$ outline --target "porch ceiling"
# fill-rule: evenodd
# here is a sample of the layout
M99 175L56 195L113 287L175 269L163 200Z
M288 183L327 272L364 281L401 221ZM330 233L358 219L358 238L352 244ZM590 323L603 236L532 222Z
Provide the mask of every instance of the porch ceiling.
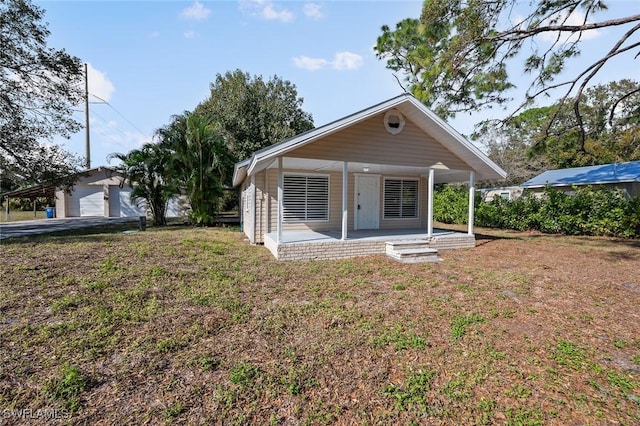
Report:
M348 162L348 173L355 173L391 175L401 176L406 175L428 175L430 167L435 169L434 177L436 183L464 182L469 180L469 171L461 170L452 170L440 163L418 167L404 166L388 164L378 164L358 162ZM343 161L324 160L290 157L283 157L283 169L303 170L311 172L342 172L343 168ZM273 161L267 168L277 168L277 161Z

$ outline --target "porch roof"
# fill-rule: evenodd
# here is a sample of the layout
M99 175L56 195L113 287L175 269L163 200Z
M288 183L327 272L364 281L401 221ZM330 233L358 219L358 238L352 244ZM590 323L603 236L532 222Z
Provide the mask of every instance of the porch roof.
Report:
M426 133L430 135L465 163L475 172L477 180L496 180L506 177L506 172L502 169L470 142L410 94L405 93L369 108L323 126L319 127L258 151L250 158L236 164L234 168L233 186L238 186L249 175L269 167L274 160L294 150L361 122L371 117L391 109L397 109ZM460 180L460 175L448 170L448 181L455 181ZM425 166L424 170L428 170L429 166Z

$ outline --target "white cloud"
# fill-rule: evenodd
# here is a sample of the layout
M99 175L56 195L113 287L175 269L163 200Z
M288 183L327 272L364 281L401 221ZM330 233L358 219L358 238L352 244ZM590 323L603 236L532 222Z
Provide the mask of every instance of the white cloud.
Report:
M106 74L98 70L89 63L87 64L88 74L88 87L90 95L94 95L98 101L104 101L109 102L115 90L113 83L108 78Z
M200 21L206 20L211 13L211 9L206 8L203 4L196 0L192 5L182 10L180 15L182 18Z
M294 18L294 14L287 9L275 5L271 0L240 0L240 9L244 12L254 16L258 16L268 20L275 20L283 22L291 22Z
M192 30L188 30L184 32L184 37L188 39L193 39L195 36L195 31Z
M272 20L278 20L284 22L289 22L293 20L294 16L291 12L286 9L281 9L277 10L272 4L267 4L263 10L262 15L265 19Z
M315 3L306 3L303 8L303 12L305 16L311 19L318 20L324 18L324 14L322 10L321 6Z
M357 54L356 54L347 51L343 52L337 52L334 58L332 65L334 69L339 70L353 70L357 69L361 67L363 63L363 57Z
M150 33L148 35L149 40L150 39L155 39L161 36L159 31L154 31Z
M294 57L293 61L296 67L307 70L312 71L318 70L326 67L329 63L327 60L318 58L312 58L305 56L301 56L299 57Z
M334 55L333 61L322 58L313 58L306 56L293 57L294 66L311 71L315 71L320 69L329 68L340 71L345 70L354 70L359 68L363 65L364 61L362 56L348 51L338 52Z

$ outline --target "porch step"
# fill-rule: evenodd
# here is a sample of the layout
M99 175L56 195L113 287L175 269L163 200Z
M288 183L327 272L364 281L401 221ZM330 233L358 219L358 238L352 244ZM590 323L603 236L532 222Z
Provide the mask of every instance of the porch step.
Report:
M438 250L430 247L429 246L429 240L402 240L398 241L394 241L386 242L386 255L391 258L399 262L405 263L436 262L442 260L438 255Z

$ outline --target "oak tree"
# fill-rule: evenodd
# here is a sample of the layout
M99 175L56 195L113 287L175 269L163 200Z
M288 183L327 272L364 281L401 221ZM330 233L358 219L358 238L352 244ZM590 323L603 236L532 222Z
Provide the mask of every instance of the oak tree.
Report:
M80 60L64 51L47 47L47 39L50 34L46 24L42 22L45 13L43 9L34 5L28 0L2 0L0 5L0 153L2 160L3 171L8 171L15 179L14 184L27 184L46 181L55 182L79 170L80 160L57 146L47 143L56 135L67 137L81 128L81 124L72 118L73 107L81 102L83 96L81 83L83 74Z

